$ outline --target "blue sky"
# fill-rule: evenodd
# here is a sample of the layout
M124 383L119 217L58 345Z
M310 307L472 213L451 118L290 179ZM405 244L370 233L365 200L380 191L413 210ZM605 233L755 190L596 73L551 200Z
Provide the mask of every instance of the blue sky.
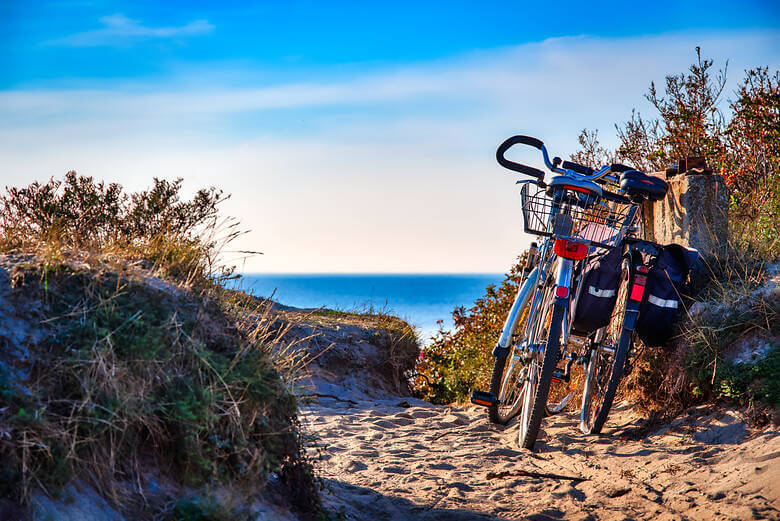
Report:
M341 272L397 272L504 271L529 240L522 233L513 178L494 165L494 148L505 136L523 132L541 137L561 157L573 152L580 128L598 128L607 145L615 145L614 123L627 119L634 106L646 115L654 115L643 98L650 81L663 82L663 75L682 72L693 60L696 44L721 67L729 60L730 94L745 68L780 65L780 9L775 2L656 2L640 7L623 2L520 5L516 2L123 2L73 0L60 2L3 2L0 7L0 151L5 184L24 184L73 170L137 188L147 185L153 176L184 177L187 190L214 184L234 194L225 209L252 230L238 247L267 253L242 265L247 271Z
M744 2L654 2L650 4L619 2L529 2L519 7L518 2L331 2L299 1L253 2L107 1L15 2L11 0L0 6L0 44L4 49L2 86L67 84L109 79L126 80L164 76L199 68L252 66L274 72L274 76L263 78L271 82L301 74L301 69L330 67L352 69L438 59L463 53L575 35L618 37L700 30L752 30L777 28L780 23L780 8L776 1Z

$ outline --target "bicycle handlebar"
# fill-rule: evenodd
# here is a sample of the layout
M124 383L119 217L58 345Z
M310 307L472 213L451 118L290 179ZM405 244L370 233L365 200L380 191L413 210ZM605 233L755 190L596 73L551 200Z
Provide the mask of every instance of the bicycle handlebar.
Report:
M600 181L606 176L611 173L618 174L634 169L628 166L616 163L612 163L607 169L606 165L597 171L590 167L586 166L570 161L563 161L561 166L565 169L572 171L587 177L588 179Z
M590 176L594 174L594 170L592 168L568 161L563 161L561 166L565 169L568 169L586 176Z
M614 163L610 165L605 165L598 170L570 161L563 161L560 169L558 165L558 157L553 165L550 160L546 148L541 140L530 136L516 135L505 140L498 148L496 152L496 157L499 164L506 168L535 178L540 186L544 185L544 172L538 169L506 159L505 154L513 145L520 144L531 146L541 151L546 165L550 171L579 178L590 181L606 182L602 179L612 173L620 173L634 169L625 165ZM603 195L605 199L624 204L632 203L627 197L605 191ZM617 180L614 176L609 179Z
M613 163L610 168L611 172L621 173L630 170L635 170L635 169L629 166L624 165L615 163Z
M517 135L509 138L502 143L498 148L496 152L496 157L499 164L508 169L534 177L539 181L543 181L544 176L544 172L538 169L525 165L511 161L505 158L505 154L508 149L517 144L524 144L538 149L542 152L547 160L547 154L543 142L539 139L528 136L521 135Z

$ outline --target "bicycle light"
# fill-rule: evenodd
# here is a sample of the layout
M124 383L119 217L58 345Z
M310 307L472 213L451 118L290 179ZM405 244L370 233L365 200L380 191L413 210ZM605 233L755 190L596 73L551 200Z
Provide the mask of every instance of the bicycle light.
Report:
M557 239L554 244L554 250L555 254L566 259L577 260L582 260L587 256L588 250L588 246L583 243L561 239Z

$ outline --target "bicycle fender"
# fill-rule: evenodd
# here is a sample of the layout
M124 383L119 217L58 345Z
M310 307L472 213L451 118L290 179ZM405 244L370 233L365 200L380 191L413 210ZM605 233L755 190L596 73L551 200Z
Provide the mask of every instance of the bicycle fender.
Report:
M634 331L637 318L639 314L639 306L637 302L630 301L626 308L624 320L623 324L623 328L630 331Z

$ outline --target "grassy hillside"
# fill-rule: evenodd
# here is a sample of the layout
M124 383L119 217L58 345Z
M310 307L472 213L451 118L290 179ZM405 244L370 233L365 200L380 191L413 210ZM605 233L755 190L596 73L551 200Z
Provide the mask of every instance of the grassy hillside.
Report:
M126 195L118 185L105 185L70 172L62 183L56 181L8 191L0 202L0 336L5 346L0 355L0 494L23 506L37 490L53 494L75 480L88 482L121 509L128 509L142 517L198 519L215 510L200 498L197 492L224 485L234 490L256 491L277 475L290 500L303 511L316 511L318 502L311 464L306 460L296 403L274 361L274 349L284 331L263 304L222 289L219 282L232 271L219 266L219 248L237 233L217 217L217 207L223 196L216 190L202 190L187 202L179 199L180 182L156 181L150 190ZM165 495L152 492L161 483L168 483Z

